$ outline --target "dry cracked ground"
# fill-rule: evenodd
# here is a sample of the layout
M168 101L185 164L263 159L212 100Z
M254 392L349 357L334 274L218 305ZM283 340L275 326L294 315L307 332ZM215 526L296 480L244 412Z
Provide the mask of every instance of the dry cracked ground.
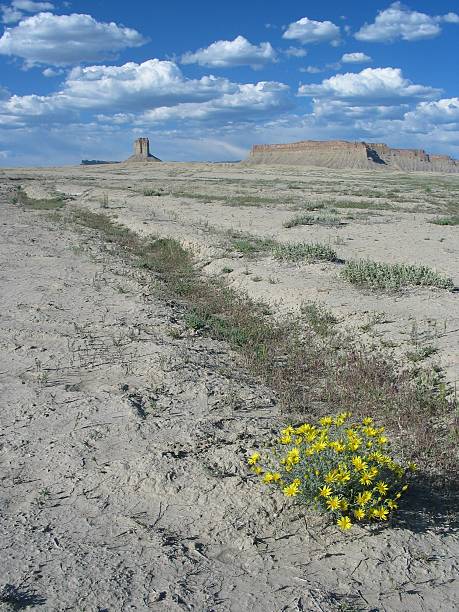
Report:
M227 230L240 230L282 241L314 238L335 243L343 259L359 251L379 260L396 260L415 249L417 259L457 278L457 228L428 224L429 215L438 214L437 189L426 191L432 178L418 177L415 189L408 178L389 174L383 187L394 190L399 209L380 207L377 216L348 218L342 228L281 227L299 201L351 191L366 181L380 184L383 179L360 173L351 179L336 171L331 180L318 170L299 177L298 169L283 170L281 185L275 171L226 166L157 164L148 166L5 171L1 179L0 308L0 398L0 611L19 609L97 611L153 610L234 611L451 611L458 608L458 531L453 515L430 499L413 501L388 528L356 527L349 536L277 495L271 495L245 468L245 456L285 422L272 391L247 374L243 361L223 343L194 334L185 326L181 304L165 299L140 270L112 255L88 232L79 233L46 214L11 203L17 184L36 197L61 192L72 196L66 207L85 207L112 215L135 230L188 240L202 269L210 274L231 268L229 281L282 308L298 305L299 299L321 299L344 319L363 321L362 313L388 313L384 338L403 345L403 334L430 334L450 381L457 377L457 295L421 289L397 297L360 292L338 280L331 265L285 265L266 257L244 258L227 244ZM217 197L229 193L247 200L233 207ZM452 178L435 178L450 193L459 186ZM267 207L249 205L248 196L270 198ZM354 201L368 201L369 195L354 195ZM375 318L374 337L383 324ZM160 195L145 196L148 188Z

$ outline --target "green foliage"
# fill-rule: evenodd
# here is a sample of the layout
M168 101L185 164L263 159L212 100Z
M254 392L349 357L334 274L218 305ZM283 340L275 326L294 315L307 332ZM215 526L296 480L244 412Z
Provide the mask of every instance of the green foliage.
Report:
M454 226L459 225L459 215L452 215L454 216L446 217L439 217L430 221L430 223L443 226Z
M337 260L336 252L327 245L316 243L309 244L307 243L278 243L273 250L273 256L277 259L283 261L330 261L332 262Z
M316 214L308 214L306 213L297 215L283 223L283 227L287 228L291 228L296 226L305 225L314 225L337 226L341 225L341 220L339 216L330 213Z
M442 276L426 266L422 266L401 264L392 264L380 263L368 260L348 261L342 271L342 276L351 283L364 287L368 287L374 289L398 289L405 286L422 286L435 287L450 290L454 290L454 284L452 279Z

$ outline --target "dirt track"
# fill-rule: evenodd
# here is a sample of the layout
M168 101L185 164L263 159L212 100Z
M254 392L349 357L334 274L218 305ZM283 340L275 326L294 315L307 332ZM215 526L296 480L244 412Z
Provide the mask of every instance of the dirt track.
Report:
M0 247L1 387L0 482L0 587L12 585L41 610L136 610L257 611L342 610L345 603L364 610L425 612L456 609L459 604L457 585L459 541L446 516L430 521L426 513L401 514L400 521L385 530L358 528L349 536L309 516L305 519L300 509L267 491L245 468L244 458L280 421L272 393L245 374L241 362L224 344L189 334L182 323L180 306L165 302L138 270L132 270L100 249L89 235L81 237L47 220L42 213L24 211L9 203L5 187L2 199L2 239ZM10 603L0 603L0 609L11 609Z

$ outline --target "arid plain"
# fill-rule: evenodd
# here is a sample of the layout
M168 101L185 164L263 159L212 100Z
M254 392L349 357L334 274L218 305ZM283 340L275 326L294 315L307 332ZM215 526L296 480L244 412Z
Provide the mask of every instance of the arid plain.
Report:
M357 260L425 266L459 286L459 175L226 164L133 163L77 167L1 170L2 241L1 246L1 410L2 587L22 599L51 610L343 610L419 611L454 610L459 604L457 584L459 543L453 503L425 486L385 529L360 527L346 535L277 494L268 495L266 488L246 469L245 456L271 437L279 424L309 417L309 406L288 414L267 381L247 369L244 358L191 319L182 303L156 290L144 267L131 265L88 228L77 228L67 217L82 210L103 215L142 236L175 239L193 254L193 265L201 274L269 306L274 321L298 315L327 343L336 334L388 358L414 378L420 368L440 393L452 399L459 376L459 292L434 286L377 289L352 283L342 275L347 262ZM300 244L321 244L336 256L319 260L304 257ZM454 436L454 414L445 414L437 423ZM331 411L353 406L328 405Z

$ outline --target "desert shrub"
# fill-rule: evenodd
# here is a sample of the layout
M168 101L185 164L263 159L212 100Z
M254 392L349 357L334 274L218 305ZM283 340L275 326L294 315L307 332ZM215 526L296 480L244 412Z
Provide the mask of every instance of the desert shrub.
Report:
M273 250L273 255L277 260L298 261L316 261L320 260L329 261L336 261L337 257L336 252L327 245L316 243L306 244L308 243L278 243Z
M459 225L459 215L455 216L445 217L439 217L434 219L430 221L430 223L443 226L452 226Z
M302 225L316 225L314 224L329 226L339 226L341 223L340 217L336 215L324 213L320 214L310 214L306 213L297 215L283 223L283 227L290 228Z
M285 496L295 498L301 503L331 515L338 526L345 531L351 528L354 522L387 521L392 512L397 509L399 500L407 487L407 472L415 467L412 463L407 469L394 460L389 451L389 442L382 427L376 427L371 418L365 418L358 423L350 424L350 413L344 412L336 416L328 416L321 418L318 425L305 423L295 427L289 426L281 430L279 437L266 452L266 458L256 451L249 457L248 462L254 472L261 477L264 483L278 486Z
M401 264L392 264L380 263L368 260L348 261L342 271L342 275L345 279L354 284L371 288L390 289L397 289L404 286L427 286L453 290L454 284L451 278L442 276L426 266L422 266Z
M143 191L143 195L147 197L154 196L160 197L161 196L165 195L164 190L161 188L157 189L153 188L144 188Z

